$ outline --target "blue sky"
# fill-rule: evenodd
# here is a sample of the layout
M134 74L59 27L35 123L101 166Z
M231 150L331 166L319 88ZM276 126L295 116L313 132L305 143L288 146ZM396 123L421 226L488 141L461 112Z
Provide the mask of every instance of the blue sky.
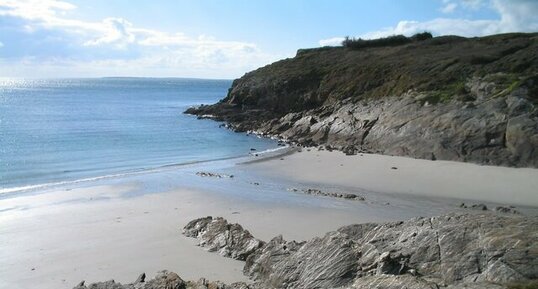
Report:
M0 0L0 77L76 77L131 76L223 78L235 78L253 69L283 58L292 57L299 48L337 45L344 36L372 38L398 34L409 35L427 30L437 35L455 34L465 36L480 36L498 33L522 31L527 32L538 31L538 0L380 0L376 1L342 0L173 0L150 1L136 0Z

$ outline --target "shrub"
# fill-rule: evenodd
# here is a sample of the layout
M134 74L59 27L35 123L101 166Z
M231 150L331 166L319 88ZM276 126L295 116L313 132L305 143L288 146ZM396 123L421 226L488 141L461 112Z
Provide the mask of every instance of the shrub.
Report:
M367 39L345 37L341 44L345 47L353 49L358 49L372 47L376 47L397 46L413 42L422 41L429 39L433 37L430 32L422 32L409 37L402 35L395 35L382 38L365 40Z
M411 36L411 39L414 41L422 41L427 40L433 38L433 35L429 32L425 31L425 32L414 34L416 35Z

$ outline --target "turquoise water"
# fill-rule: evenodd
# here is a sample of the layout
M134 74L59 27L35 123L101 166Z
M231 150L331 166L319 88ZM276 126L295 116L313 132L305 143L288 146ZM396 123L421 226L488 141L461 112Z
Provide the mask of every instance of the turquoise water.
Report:
M278 147L275 141L232 132L219 127L219 123L209 120L201 120L182 113L189 106L216 102L225 95L231 84L229 80L118 78L96 79L14 80L0 79L0 194L40 185L71 181L153 169L165 166L235 157L247 155L251 149L264 150Z

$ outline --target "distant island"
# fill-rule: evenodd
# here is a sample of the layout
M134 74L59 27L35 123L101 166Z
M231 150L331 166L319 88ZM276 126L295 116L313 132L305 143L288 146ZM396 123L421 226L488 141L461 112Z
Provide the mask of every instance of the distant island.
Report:
M377 40L345 39L342 47L325 47L299 50L294 58L282 60L248 73L234 82L226 98L215 104L187 109L187 113L227 122L235 131L253 131L260 134L277 137L306 146L322 146L327 149L337 149L349 154L368 152L435 160L450 160L516 167L538 167L538 33L514 33L472 38L453 36L432 37L428 32L411 37L395 36Z

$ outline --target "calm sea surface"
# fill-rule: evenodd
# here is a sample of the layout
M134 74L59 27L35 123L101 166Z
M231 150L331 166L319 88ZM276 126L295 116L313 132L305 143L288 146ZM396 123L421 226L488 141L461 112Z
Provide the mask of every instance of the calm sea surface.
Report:
M247 155L251 148L266 150L278 146L274 141L236 133L218 127L219 123L208 120L199 120L182 112L191 105L214 103L225 95L232 82L227 80L118 78L97 79L16 80L0 79L0 193L7 193L31 187L154 169L165 166L235 157Z

